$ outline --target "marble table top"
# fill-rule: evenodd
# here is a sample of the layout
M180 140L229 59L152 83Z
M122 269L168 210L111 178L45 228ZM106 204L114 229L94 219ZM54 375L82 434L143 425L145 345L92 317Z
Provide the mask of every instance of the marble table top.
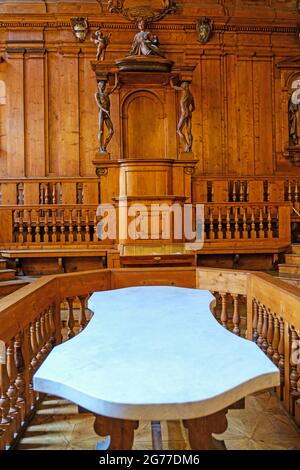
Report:
M210 292L193 289L171 287L145 286L93 293L87 305L94 312L94 316L84 331L72 339L54 348L33 377L34 389L68 399L90 411L103 416L136 420L166 420L191 419L209 415L227 407L251 393L279 385L280 381L278 369L254 343L237 336L222 327L216 320L210 310L209 305L214 298Z

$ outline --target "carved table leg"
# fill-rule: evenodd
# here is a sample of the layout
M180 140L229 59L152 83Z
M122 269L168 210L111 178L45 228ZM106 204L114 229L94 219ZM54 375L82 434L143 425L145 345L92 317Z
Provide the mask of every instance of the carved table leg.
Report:
M212 433L222 433L226 431L228 425L226 416L228 409L226 409L205 417L183 421L184 426L187 428L188 432L190 445L192 450L226 450L225 442L216 440L212 435Z
M95 419L94 428L96 433L100 436L109 436L110 438L106 440L106 448L104 449L105 444L103 445L97 445L97 450L101 450L102 446L104 450L130 450L132 449L134 438L134 430L138 428L139 422L137 421L125 420L95 415Z

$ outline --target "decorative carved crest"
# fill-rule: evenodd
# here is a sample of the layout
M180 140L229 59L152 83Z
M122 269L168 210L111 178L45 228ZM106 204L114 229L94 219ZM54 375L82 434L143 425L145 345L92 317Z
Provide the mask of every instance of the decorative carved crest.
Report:
M89 28L87 18L80 17L78 18L72 18L70 19L72 27L73 32L76 38L81 42L83 42L86 38L88 31Z
M198 34L198 41L204 44L208 42L211 36L212 32L212 28L213 22L210 18L204 17L199 21L197 22L196 27Z
M139 6L139 0L108 0L108 4L107 7L109 12L121 14L124 17L131 22L137 22L142 19L149 23L155 22L160 20L164 18L167 14L173 14L177 9L176 0L144 0L143 4ZM97 0L100 5L102 5L102 0Z

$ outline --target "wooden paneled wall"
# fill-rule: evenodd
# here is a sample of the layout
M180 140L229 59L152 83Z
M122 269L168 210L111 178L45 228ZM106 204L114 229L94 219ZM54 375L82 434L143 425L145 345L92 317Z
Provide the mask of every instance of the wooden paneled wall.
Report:
M286 86L281 69L276 65L292 58L291 75L297 71L297 58L300 54L300 44L297 31L299 16L295 11L295 1L263 0L252 1L210 0L205 2L180 0L178 13L152 26L160 40L162 49L167 57L179 64L185 63L196 64L192 87L196 103L196 110L193 117L194 152L198 161L196 175L218 176L235 175L245 176L287 174L300 174L300 168L293 166L283 154L288 141L288 105L286 101ZM78 43L71 30L70 17L87 16L92 32L101 23L106 31L112 32L112 41L105 58L112 61L123 56L129 51L136 28L117 15L107 13L105 0L102 9L97 1L29 1L0 1L0 79L6 82L6 104L0 104L0 178L17 177L94 177L92 160L97 149L97 108L94 98L96 83L90 62L95 56L95 48L88 38L84 43ZM214 30L211 40L205 45L198 43L195 23L201 16L210 16L214 21ZM113 156L120 152L120 134L122 130L117 127L110 149ZM143 129L149 127L145 119ZM174 125L174 139L178 138Z

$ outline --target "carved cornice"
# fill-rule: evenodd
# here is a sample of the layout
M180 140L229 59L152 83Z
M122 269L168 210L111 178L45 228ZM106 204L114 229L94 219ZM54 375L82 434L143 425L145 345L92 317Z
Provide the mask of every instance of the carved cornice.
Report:
M292 26L286 26L270 24L232 24L214 23L213 32L228 32L271 33L296 34L300 31L298 25ZM60 20L56 21L46 19L39 21L23 21L19 20L13 21L0 21L0 29L70 29L70 22ZM167 22L151 24L151 29L165 31L196 31L196 21L194 22L189 21L184 23L171 22ZM89 21L90 28L98 28L101 23L102 29L113 30L126 30L135 31L136 27L134 23L116 22L107 22L99 17L98 21L94 19Z

